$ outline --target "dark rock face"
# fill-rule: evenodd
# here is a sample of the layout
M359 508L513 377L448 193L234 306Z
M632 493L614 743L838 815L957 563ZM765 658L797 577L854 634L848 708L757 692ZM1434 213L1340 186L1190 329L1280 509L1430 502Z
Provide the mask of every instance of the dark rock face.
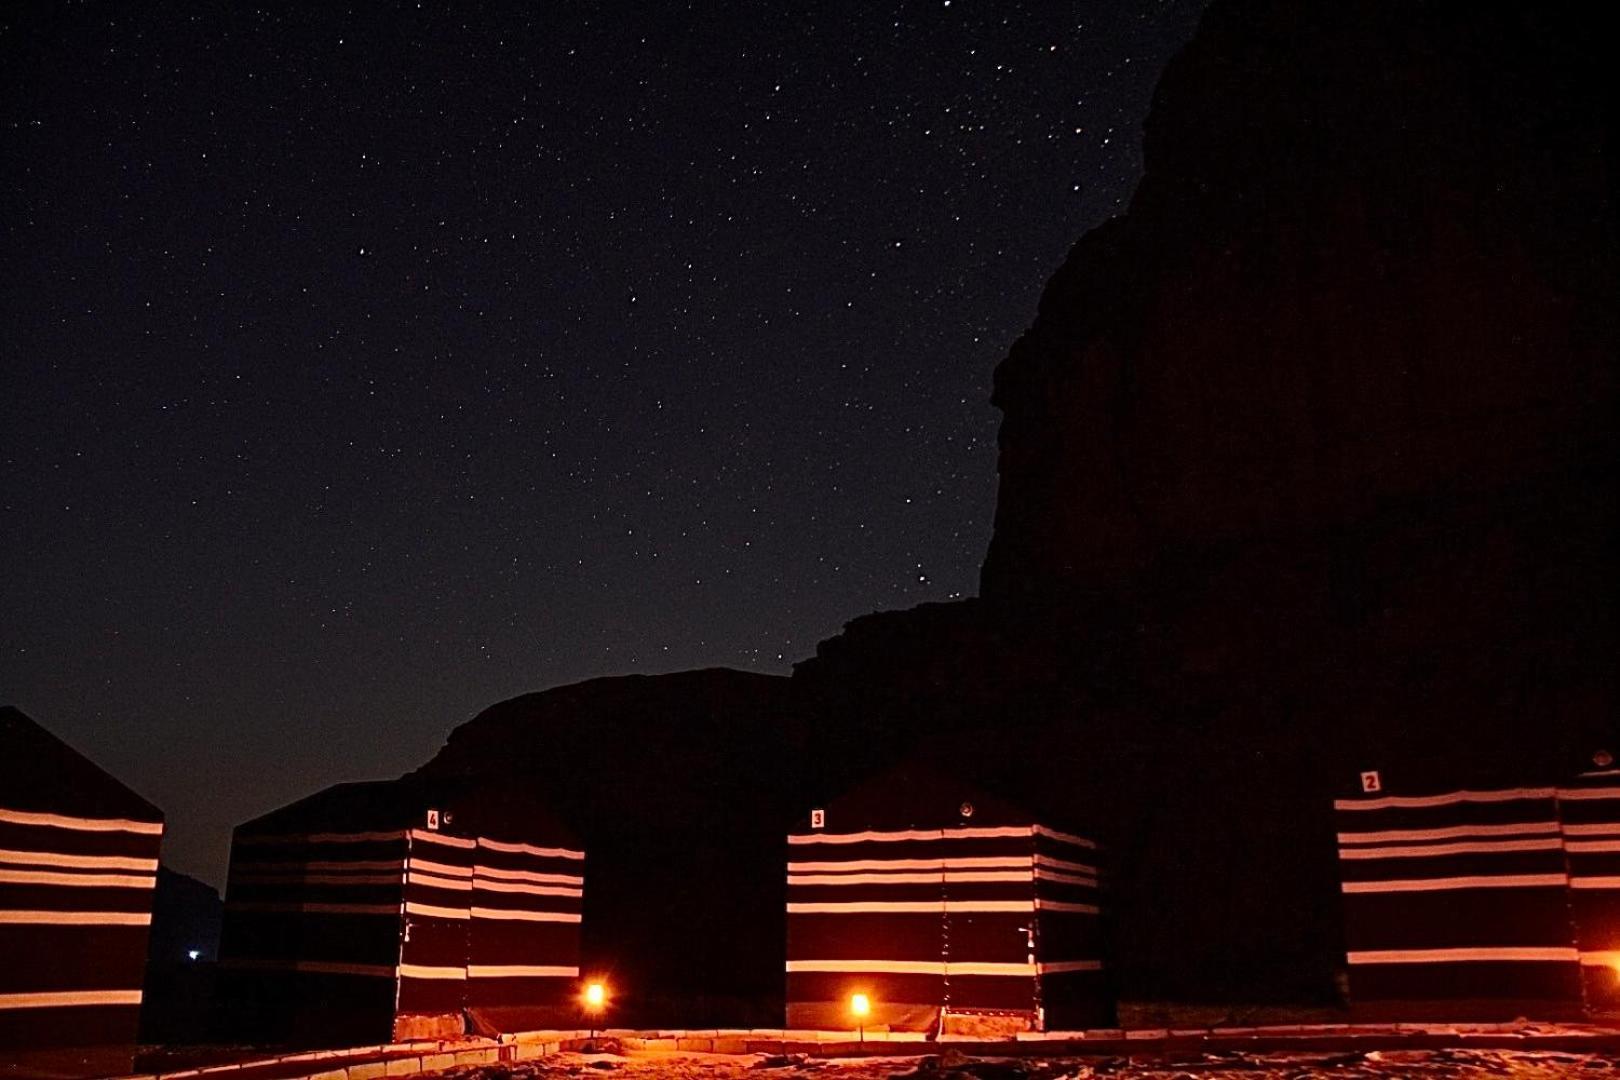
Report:
M1149 123L1146 175L1127 215L1084 237L1047 289L1038 318L997 372L995 401L1004 410L996 532L983 571L984 604L1053 636L1113 642L1105 679L1077 677L1070 707L1053 695L1040 725L1090 740L1130 782L1110 815L1120 867L1122 977L1143 991L1212 995L1296 994L1324 987L1339 925L1325 800L1364 767L1382 767L1393 784L1553 778L1614 736L1616 629L1609 568L1617 533L1611 485L1616 393L1614 222L1600 55L1573 9L1404 3L1316 5L1236 1L1212 5L1194 42L1165 73Z
M806 793L798 770L804 727L787 678L718 669L663 675L601 679L522 696L492 706L455 731L425 772L530 777L587 851L583 950L588 973L602 975L616 988L611 1024L779 1023L785 926L784 836Z
M1593 449L1609 441L1614 393L1613 234L1600 61L1576 12L1529 6L1488 11L1431 3L1321 4L1216 3L1192 44L1165 72L1148 125L1145 177L1127 215L1084 237L1048 287L1039 317L997 372L995 402L1005 411L997 527L982 579L986 597L1123 581L1176 548L1332 529L1369 520L1392 501L1480 491L1589 464Z
M1614 736L1616 629L1608 553L1618 538L1611 485L1616 395L1614 224L1601 58L1574 11L1413 3L1304 5L1260 2L1213 4L1195 40L1165 73L1149 123L1146 176L1127 215L1084 237L1046 290L1038 318L997 372L995 401L1004 411L997 520L979 602L858 620L795 673L812 700L852 708L1005 786L1079 817L1111 839L1117 870L1117 966L1125 993L1227 999L1329 997L1341 946L1329 799L1371 766L1398 785L1555 779Z
M1330 801L1363 768L1381 768L1391 786L1555 779L1616 738L1615 657L1620 654L1613 599L1616 300L1605 60L1576 9L1422 2L1325 4L1215 0L1195 40L1166 73L1149 123L1146 176L1127 214L1083 238L1047 289L1038 318L997 372L1002 484L981 599L858 618L785 681L722 671L587 683L497 705L457 732L431 768L521 770L542 780L589 847L586 953L630 973L652 1023L770 1023L781 990L782 836L794 814L903 756L927 757L1052 819L1101 834L1113 852L1117 978L1125 995L1235 1001L1329 999L1342 957Z

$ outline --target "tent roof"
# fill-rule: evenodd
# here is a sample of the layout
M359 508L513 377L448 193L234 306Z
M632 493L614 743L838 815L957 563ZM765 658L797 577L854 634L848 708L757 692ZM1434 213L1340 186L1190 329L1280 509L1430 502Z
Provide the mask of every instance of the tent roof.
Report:
M450 812L453 820L443 830L454 835L477 836L516 842L574 844L574 838L559 822L529 785L496 779L448 777L424 777L414 774L399 779L353 782L334 785L240 825L240 832L289 833L320 831L368 831L422 827L428 808Z
M13 706L0 707L0 806L14 810L57 813L73 816L115 818L153 822L163 822L163 812Z
M834 832L857 831L868 829L944 828L966 825L982 826L1033 825L1038 819L1028 811L922 762L910 762L877 775L827 804L826 830ZM973 811L970 817L962 816L963 803L971 804Z

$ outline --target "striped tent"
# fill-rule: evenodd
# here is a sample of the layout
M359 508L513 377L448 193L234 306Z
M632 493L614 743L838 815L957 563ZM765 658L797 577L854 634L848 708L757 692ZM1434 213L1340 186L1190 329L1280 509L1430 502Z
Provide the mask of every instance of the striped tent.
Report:
M1536 787L1399 796L1385 793L1377 772L1363 776L1364 794L1335 801L1338 848L1351 1003L1358 1017L1412 1020L1497 1020L1525 1016L1554 1020L1581 1014L1580 965L1571 939L1568 886L1556 788Z
M60 1047L134 1046L164 816L157 809L14 708L0 708L0 972L0 1057L15 1051Z
M1088 839L1041 825L1029 814L926 768L911 766L883 776L818 810L788 837L786 1007L789 1028L849 1029L860 1023L897 1030L985 1033L1087 1026L1107 1021L1113 1012L1102 971L1097 846ZM870 1013L858 1018L850 1007L855 994L865 995Z
M575 1020L584 855L549 814L517 786L409 778L401 780L339 785L238 827L233 843L221 953L230 1023L236 1036L300 1043L370 1041L553 1026Z
M1612 1015L1620 1011L1620 769L1606 768L1585 773L1558 789L1560 819L1569 874L1569 901L1576 946L1579 951L1586 1003L1589 1013Z

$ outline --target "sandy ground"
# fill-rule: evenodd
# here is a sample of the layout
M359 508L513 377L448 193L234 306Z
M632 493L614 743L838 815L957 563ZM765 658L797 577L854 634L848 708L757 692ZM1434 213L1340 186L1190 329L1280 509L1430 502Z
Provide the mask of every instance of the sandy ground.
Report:
M564 1054L530 1063L458 1070L445 1075L463 1080L559 1080L566 1077L623 1077L627 1080L809 1080L1078 1080L1100 1076L1127 1080L1171 1080L1212 1077L1251 1080L1304 1080L1319 1077L1349 1080L1353 1078L1620 1077L1620 1056L1548 1052L1455 1050L1401 1051L1172 1055L1120 1057L1025 1059L968 1058L952 1052L933 1058L810 1059L756 1055L736 1057L702 1054L636 1053L631 1056Z

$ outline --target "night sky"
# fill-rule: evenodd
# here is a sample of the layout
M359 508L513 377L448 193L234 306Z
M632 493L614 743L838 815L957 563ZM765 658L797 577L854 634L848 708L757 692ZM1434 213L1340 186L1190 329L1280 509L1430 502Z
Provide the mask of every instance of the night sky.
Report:
M5 270L0 288L0 701L16 704L168 811L167 862L219 883L231 825L332 782L396 774L426 760L451 728L499 698L594 676L723 665L781 674L856 615L973 594L994 511L996 413L988 403L992 368L1032 318L1042 286L1080 234L1123 209L1140 174L1140 126L1162 65L1191 35L1203 2L933 3L770 4L238 5L123 3L12 5L0 17L0 167Z

